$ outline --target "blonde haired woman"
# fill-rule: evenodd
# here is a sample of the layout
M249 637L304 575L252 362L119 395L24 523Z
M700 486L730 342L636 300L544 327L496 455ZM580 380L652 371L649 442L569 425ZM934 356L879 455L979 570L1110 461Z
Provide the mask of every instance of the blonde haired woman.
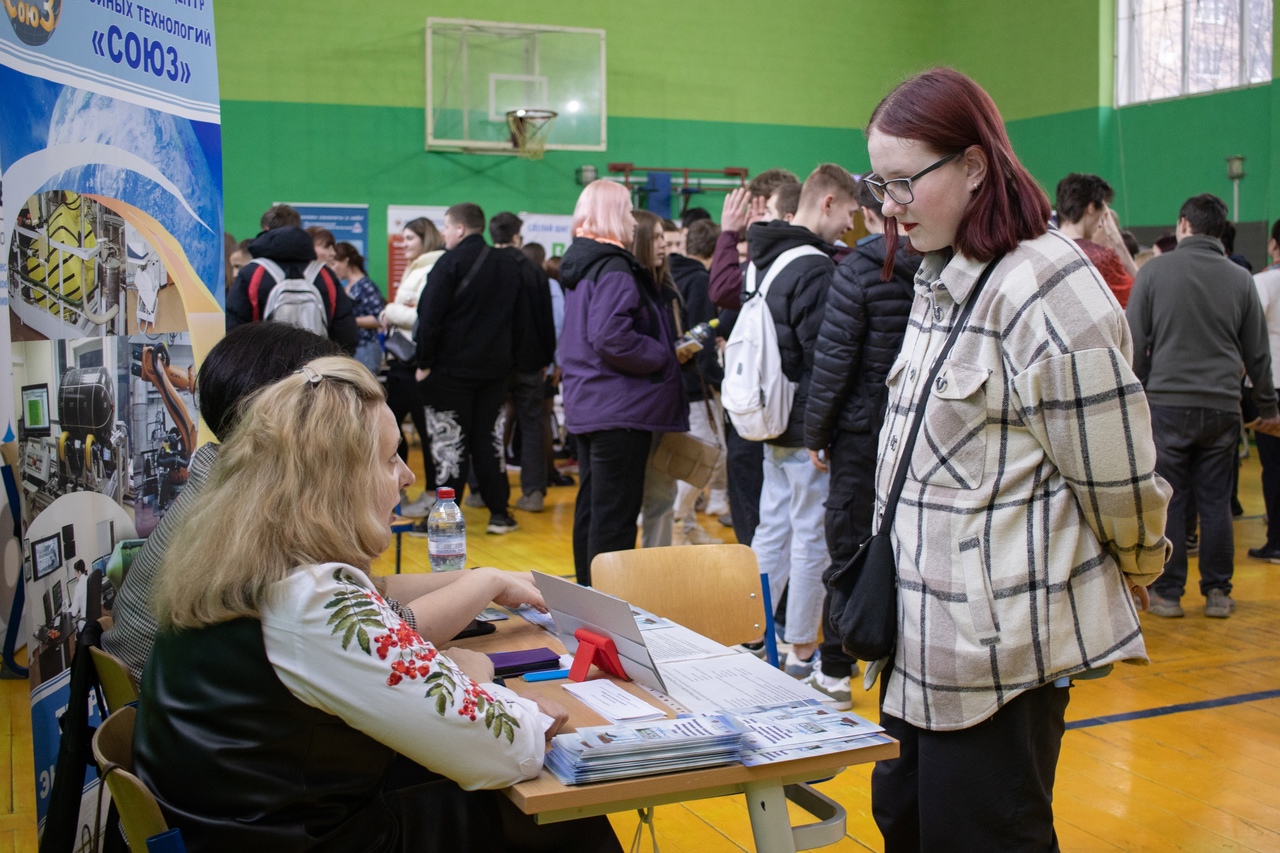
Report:
M399 335L412 342L414 327L418 317L418 302L430 271L445 251L444 239L433 222L423 216L407 222L402 234L402 253L409 265L403 274L394 299L386 305L378 318L388 336ZM400 514L411 517L425 516L435 502L435 466L429 456L430 436L425 414L425 406L415 374L416 364L400 361L388 351L387 401L398 424L402 423L406 414L411 416L424 452L425 489L411 504L403 493ZM408 443L402 438L398 452L402 459L408 462Z
M191 851L236 849L331 850L487 849L505 844L504 833L541 833L489 791L538 774L547 737L563 722L563 712L517 696L494 683L492 666L484 655L457 650L442 653L394 614L368 574L369 563L390 544L389 521L401 490L414 479L396 452L400 434L377 381L352 358L320 358L253 397L213 468L199 508L176 531L156 587L155 606L162 630L142 682L135 738L135 765ZM420 624L447 638L490 600L533 600L521 578L491 569L429 577L412 606ZM618 849L610 831L592 849Z

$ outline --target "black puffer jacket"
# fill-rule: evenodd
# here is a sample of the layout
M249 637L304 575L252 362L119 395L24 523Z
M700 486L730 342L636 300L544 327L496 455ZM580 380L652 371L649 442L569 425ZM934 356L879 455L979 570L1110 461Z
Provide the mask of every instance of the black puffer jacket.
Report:
M774 319L783 371L789 379L798 385L786 431L767 442L782 447L803 447L806 405L814 351L834 264L830 257L836 250L807 228L776 220L768 223L756 223L748 229L749 257L757 268L757 287L762 284L772 265L783 252L801 245L810 245L822 251L824 255L807 255L797 258L779 273L771 285L767 297L767 304Z
M885 379L899 352L914 297L913 280L923 258L900 248L895 259L893 275L889 282L881 281L886 245L882 235L855 246L853 251L837 266L827 296L826 307L815 350L804 431L805 446L816 451L830 447L834 430L856 433L877 433L881 427L886 397Z

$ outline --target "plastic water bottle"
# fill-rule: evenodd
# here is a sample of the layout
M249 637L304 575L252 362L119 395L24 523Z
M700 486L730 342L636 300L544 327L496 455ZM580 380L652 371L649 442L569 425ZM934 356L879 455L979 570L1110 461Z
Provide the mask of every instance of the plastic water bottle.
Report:
M437 501L428 518L428 540L429 558L433 572L461 570L466 566L466 526L464 517L455 500L455 491L448 487L439 487L437 491Z
M715 332L719 325L719 319L712 319L695 326L687 331L676 345L677 352L683 355L697 353L707 346L715 338Z

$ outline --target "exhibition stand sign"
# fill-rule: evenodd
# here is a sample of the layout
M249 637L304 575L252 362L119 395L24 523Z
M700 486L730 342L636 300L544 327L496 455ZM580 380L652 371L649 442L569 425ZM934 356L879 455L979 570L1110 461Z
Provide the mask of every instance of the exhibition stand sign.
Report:
M368 230L368 204L326 204L285 202L299 212L304 227L316 226L324 228L332 233L336 242L348 242L354 245L361 256L367 258Z
M213 10L210 0L178 0L162 6L125 0L2 2L0 29L0 170L4 189L0 211L0 355L14 368L0 372L0 427L7 459L16 469L21 507L21 547L3 553L20 561L26 601L23 633L29 670L38 821L46 834L50 816L64 833L77 815L48 815L59 743L59 718L70 702L69 669L80 627L109 611L115 594L107 570L120 567L162 518L185 483L197 440L195 368L223 332L225 302L220 121ZM96 773L87 772L75 838L94 838ZM95 704L91 722L102 719Z

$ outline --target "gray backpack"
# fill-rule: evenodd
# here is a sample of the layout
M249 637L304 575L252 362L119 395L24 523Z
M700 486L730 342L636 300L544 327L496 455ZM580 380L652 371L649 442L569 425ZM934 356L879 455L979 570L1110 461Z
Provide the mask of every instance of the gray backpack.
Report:
M332 310L328 307L316 282L324 263L316 259L306 267L302 278L287 278L282 268L274 260L258 258L249 262L258 265L274 279L275 283L260 311L261 276L255 275L250 280L249 295L255 321L264 320L286 323L312 332L321 336L327 336ZM331 283L327 281L323 283L330 291L330 304L336 306L336 293Z

